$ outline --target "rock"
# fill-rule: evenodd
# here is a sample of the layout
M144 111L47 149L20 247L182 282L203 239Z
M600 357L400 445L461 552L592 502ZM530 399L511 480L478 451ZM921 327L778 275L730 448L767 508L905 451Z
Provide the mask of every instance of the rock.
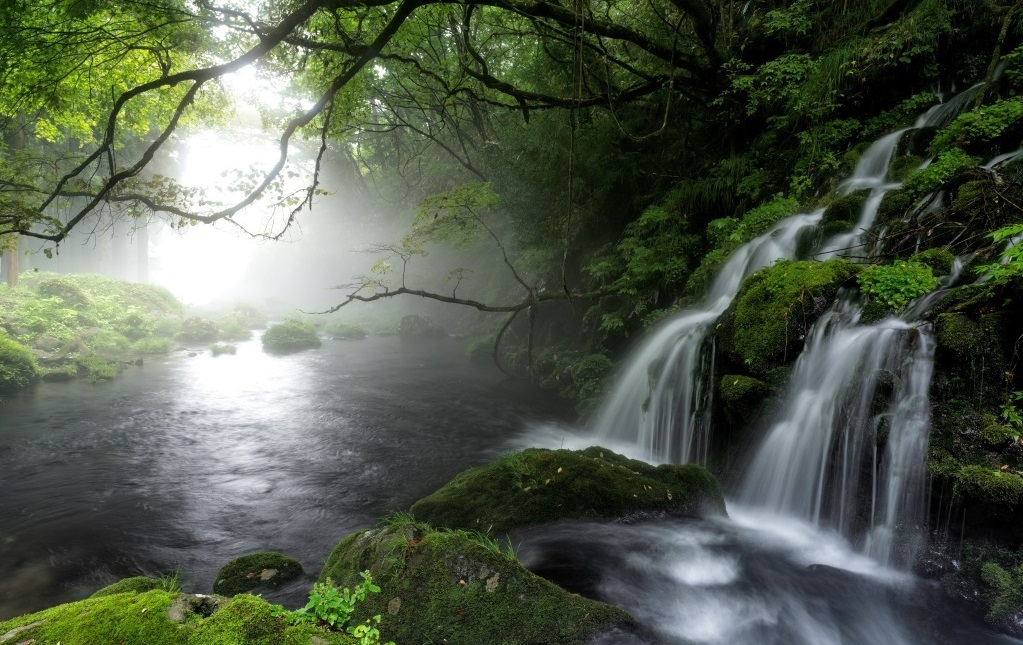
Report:
M156 589L161 589L164 585L163 581L145 576L136 576L123 579L108 586L104 587L93 593L90 597L95 598L121 593L142 593Z
M63 343L61 340L53 336L45 335L41 335L36 340L33 347L48 353L53 352L61 347Z
M305 572L298 561L276 552L259 552L237 558L224 565L217 574L213 588L214 593L230 596L264 586L277 586L300 576Z
M384 615L379 627L383 639L402 643L560 645L589 643L596 636L615 630L635 631L635 621L624 610L570 593L532 573L491 544L463 531L436 530L424 524L410 522L394 522L390 527L353 534L336 546L319 579L331 578L338 586L351 588L362 582L358 572L369 569L381 593L372 593L358 607L350 622L359 623L374 615Z
M325 631L314 625L305 623L294 624L281 618L278 608L253 595L241 594L230 599L211 596L174 593L160 590L153 590L143 593L119 593L56 606L38 613L0 622L0 645L13 645L25 643L70 644L88 644L165 645L189 643L198 644L266 645L270 643L286 643L294 645L351 645L354 641L350 635Z
M717 480L707 470L695 465L662 465L657 467L621 456L603 448L592 447L581 451L529 449L501 457L489 465L464 471L439 490L415 503L410 510L417 519L438 527L474 530L501 535L515 528L568 519L613 519L647 514L661 516L690 517L725 513L724 499Z

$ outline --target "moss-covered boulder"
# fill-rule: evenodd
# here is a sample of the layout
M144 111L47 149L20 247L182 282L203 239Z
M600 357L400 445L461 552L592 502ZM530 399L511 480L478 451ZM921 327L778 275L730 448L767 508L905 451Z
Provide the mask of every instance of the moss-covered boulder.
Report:
M439 490L415 503L410 510L416 518L434 526L482 531L501 536L512 529L566 519L609 519L644 513L685 517L725 513L724 500L717 480L707 470L695 465L662 465L657 467L621 456L603 448L593 447L581 451L530 449L504 456L487 465L464 471Z
M381 636L401 644L424 643L446 643L450 645L570 645L590 642L595 635L633 627L633 619L623 610L569 593L526 569L503 553L496 543L464 531L443 531L410 521L393 523L390 527L353 534L337 545L326 563L319 580L330 579L340 587L353 587L360 582L359 572L369 570L382 592L370 595L357 609L350 622L358 623L374 615L382 615Z
M153 578L146 576L135 576L133 577L125 578L100 589L93 593L90 597L95 598L128 592L141 593L147 592L153 590L167 590L167 582L157 578Z
M766 398L774 392L774 388L765 382L758 379L743 375L724 375L721 379L719 386L719 394L728 417L735 425L741 425L749 422L755 418Z
M289 352L320 347L321 341L315 327L311 324L289 318L283 322L272 326L262 335L261 340L264 349L271 352Z
M765 376L797 357L807 333L818 318L830 305L840 287L856 275L863 267L841 260L830 260L825 262L783 261L754 273L747 277L733 302L723 315L718 326L718 337L722 349L729 358L755 376Z
M847 232L853 229L859 219L870 190L860 190L835 200L828 205L819 223L826 237Z
M3 645L26 644L96 645L101 644L136 645L309 645L356 644L358 640L346 634L324 631L311 624L293 624L281 618L279 609L259 598L243 594L229 600L210 596L199 596L154 590L143 593L129 592L96 597L57 606L40 612L0 622L0 641Z
M27 348L0 333L0 393L15 391L26 387L38 378L39 370L32 352Z
M214 593L227 596L231 596L261 587L274 587L299 577L304 573L302 565L296 560L276 552L259 552L237 558L224 565L218 572L213 587Z

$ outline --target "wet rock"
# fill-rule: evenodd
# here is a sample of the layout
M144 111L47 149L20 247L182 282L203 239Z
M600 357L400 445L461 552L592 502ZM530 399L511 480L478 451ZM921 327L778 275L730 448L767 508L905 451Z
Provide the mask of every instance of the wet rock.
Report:
M725 513L724 499L717 480L707 470L695 465L662 465L657 467L621 456L603 448L593 447L581 451L529 449L501 457L489 465L464 471L439 490L413 505L410 511L417 519L439 527L475 530L499 536L515 528L568 519L611 519L646 515L688 517Z
M235 559L223 566L218 573L213 588L214 593L230 596L264 586L277 586L300 576L305 572L298 561L276 552L258 552Z
M393 522L388 528L361 532L349 536L334 549L321 574L321 581L329 577L337 586L352 588L361 582L360 572L368 568L382 592L369 594L350 621L357 624L374 615L384 615L379 627L383 639L402 643L438 643L476 645L487 643L515 643L521 645L580 645L611 631L635 632L635 620L624 610L570 593L532 573L491 543L465 531L437 530L419 522Z

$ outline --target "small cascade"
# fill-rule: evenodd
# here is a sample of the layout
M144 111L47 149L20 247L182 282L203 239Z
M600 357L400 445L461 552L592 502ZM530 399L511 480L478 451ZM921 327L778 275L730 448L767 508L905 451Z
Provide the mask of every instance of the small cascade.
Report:
M735 297L744 278L759 269L794 256L800 232L819 223L823 210L812 213L796 215L779 222L767 232L738 249L719 272L700 308L684 311L659 327L643 344L625 365L613 391L606 399L591 424L591 429L606 442L633 446L637 456L656 462L689 463L706 463L709 449L709 420L713 391L713 344L706 341L714 324Z
M847 293L813 326L802 355L798 359L782 404L751 464L739 493L743 504L837 530L846 536L869 529L867 549L883 563L891 561L893 539L899 522L906 518L915 519L921 507L929 418L927 399L933 360L933 346L928 329L890 318L873 325L858 325L861 306ZM890 403L879 413L874 407L890 388Z

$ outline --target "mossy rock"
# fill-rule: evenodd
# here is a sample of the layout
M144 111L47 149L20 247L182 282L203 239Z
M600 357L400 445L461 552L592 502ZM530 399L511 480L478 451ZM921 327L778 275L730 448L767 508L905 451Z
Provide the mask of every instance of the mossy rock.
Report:
M159 579L146 576L136 576L125 578L100 589L92 594L89 598L95 598L122 593L143 593L154 590L161 589L165 589L166 583Z
M901 182L908 178L913 172L919 168L923 161L922 157L915 155L897 156L892 162L889 169L888 176L889 181L896 182Z
M464 471L439 490L415 503L410 510L416 518L434 526L482 531L501 536L512 529L567 519L610 519L643 513L687 517L725 513L724 499L717 481L706 469L693 465L662 465L657 467L621 456L603 448L591 447L581 451L530 449L504 456L487 465Z
M9 645L27 643L73 645L92 645L105 644L132 645L353 645L359 641L346 634L324 631L311 624L292 625L278 616L280 610L258 597L242 594L229 600L208 596L199 596L153 590L142 593L118 593L60 605L43 611L0 622L0 644Z
M41 281L36 287L37 293L44 297L59 297L69 306L73 308L83 307L90 303L90 298L83 288L71 277L60 276L46 279Z
M935 323L937 340L939 345L950 350L960 356L969 356L978 351L981 338L979 325L964 314L956 313L945 313L937 315Z
M955 257L951 252L944 248L939 247L925 250L910 257L909 261L926 265L931 269L932 273L935 277L941 277L949 275L951 272L955 261Z
M770 385L758 379L743 375L726 375L721 378L719 389L719 394L729 417L740 423L747 423L755 417L765 400L775 390Z
M1023 478L1018 474L983 465L968 465L960 469L956 476L956 484L959 494L975 502L996 507L1015 507L1023 497Z
M288 352L321 347L321 341L316 329L313 325L294 319L287 319L283 322L272 326L262 335L261 340L264 349L271 352Z
M819 316L829 307L839 288L857 274L863 267L841 260L830 260L825 262L783 261L754 273L747 277L733 302L720 319L718 326L718 337L723 351L738 364L744 366L753 376L764 376L797 357L808 332Z
M861 215L863 207L870 192L869 190L860 190L835 200L828 205L820 220L819 226L823 229L825 236L829 236L842 233L851 230Z
M915 197L910 191L902 190L894 190L886 193L882 199L875 217L875 228L883 226L888 226L896 222L903 221L916 204L917 201Z
M26 387L35 381L39 376L39 370L34 356L30 350L22 345L0 334L0 393L16 391Z
M259 552L236 558L225 565L218 571L213 587L214 593L226 596L231 596L260 587L275 587L301 576L304 572L302 565L296 560L276 552Z
M394 522L391 527L352 534L336 546L326 563L319 580L331 579L337 586L352 588L362 581L358 573L368 569L382 592L369 595L350 620L356 624L374 615L382 615L381 638L406 645L417 643L445 643L452 645L570 645L590 642L595 635L634 628L634 619L624 610L570 593L532 573L496 546L464 531L437 530L415 522Z

